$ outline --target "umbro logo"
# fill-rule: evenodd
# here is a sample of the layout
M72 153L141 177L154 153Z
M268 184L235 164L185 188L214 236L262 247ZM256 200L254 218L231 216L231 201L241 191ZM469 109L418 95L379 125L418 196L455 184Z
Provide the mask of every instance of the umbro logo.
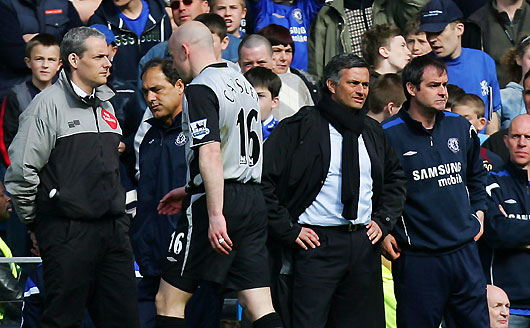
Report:
M75 120L68 122L68 127L71 128L75 128L75 126L79 126L80 125L80 121L78 120Z
M513 199L510 199L503 201L508 204L516 204L517 202L517 201Z
M418 153L415 151L409 151L404 153L403 152L403 156L412 156Z

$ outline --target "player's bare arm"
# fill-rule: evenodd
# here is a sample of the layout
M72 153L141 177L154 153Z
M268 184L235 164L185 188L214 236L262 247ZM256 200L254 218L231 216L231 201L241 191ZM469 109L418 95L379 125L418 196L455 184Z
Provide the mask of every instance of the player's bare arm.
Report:
M223 214L223 203L224 181L221 151L219 142L210 142L199 147L199 169L203 180L206 193L206 197L209 220L209 228L208 237L213 249L222 254L228 254L232 249L233 245L227 233L226 221Z

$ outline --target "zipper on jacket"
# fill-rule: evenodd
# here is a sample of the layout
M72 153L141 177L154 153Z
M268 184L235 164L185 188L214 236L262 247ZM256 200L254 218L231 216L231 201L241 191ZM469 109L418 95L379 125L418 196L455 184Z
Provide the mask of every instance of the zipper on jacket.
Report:
M433 138L431 134L430 139L430 146L433 147Z

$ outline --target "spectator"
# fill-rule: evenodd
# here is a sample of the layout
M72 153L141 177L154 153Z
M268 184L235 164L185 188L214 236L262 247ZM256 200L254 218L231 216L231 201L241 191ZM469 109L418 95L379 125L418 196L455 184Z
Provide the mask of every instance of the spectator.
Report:
M245 37L239 47L239 58L238 62L242 72L244 73L251 69L251 68L259 66L268 68L272 70L274 65L272 57L272 47L269 41L264 37L257 34L253 34Z
M308 67L308 47L309 31L312 23L325 1L319 0L290 0L286 1L278 0L249 0L252 7L252 13L254 17L254 31L258 31L271 24L281 25L289 30L294 42L294 47L296 51L294 52L292 66L297 69L307 71Z
M365 33L362 39L362 51L363 57L371 67L371 81L372 85L380 75L390 73L398 73L402 71L411 58L411 53L407 47L404 37L400 34L400 30L396 26L386 25L375 25Z
M492 285L487 285L487 297L490 320L490 328L509 328L510 308L510 303L508 297L504 291L500 288L496 286Z
M385 119L398 113L406 99L403 90L401 77L397 74L393 73L389 73L381 76L373 83L368 96L369 106L368 116L381 123Z
M310 92L301 79L297 76L287 72L283 74L278 74L282 82L282 87L279 94L280 104L273 112L273 117L279 121L296 113L301 107L313 104ZM274 70L273 53L270 42L264 37L258 34L254 34L245 37L240 45L239 52L239 63L243 73L256 66L261 66Z
M39 92L52 85L52 80L61 67L60 52L60 48L59 43L55 37L49 34L41 33L32 38L26 45L26 54L25 61L32 74L31 80L24 82L13 87L4 100L2 115L3 119L1 127L3 138L0 148L5 165L5 169L10 163L7 151L18 129L19 121L19 116L27 107L31 101Z
M223 58L224 58L233 62L237 62L238 58L238 48L242 38L243 38L243 34L241 30L241 22L246 17L247 9L245 0L212 0L210 2L211 12L219 15L225 20L227 28L228 36L230 41L227 48L223 52Z
M478 131L484 127L486 120L484 116L485 112L485 106L482 100L477 96L473 94L463 94L455 98L451 108L451 111L464 117L470 122L475 129L475 131ZM497 155L488 149L481 147L480 152L484 168L488 171L501 167L505 162ZM478 134L479 140L481 145L489 137L483 134Z
M42 321L43 326L79 326L86 305L89 309L96 326L105 325L139 327L135 280L132 253L128 235L129 220L125 215L125 194L120 185L118 147L121 130L109 100L115 94L105 85L111 64L108 58L108 50L104 35L95 29L83 27L73 29L66 34L61 44L61 56L64 68L55 84L41 92L21 115L19 129L9 149L11 164L6 173L6 188L10 193L20 219L28 225L33 237L38 243L44 267L44 279L47 290L46 303Z
M420 25L420 21L419 17L417 17L408 21L405 27L404 34L408 49L410 50L412 58L420 56L425 55L431 52L432 50L426 36L425 32L419 32Z
M508 150L505 144L504 139L508 132L508 128L503 129L492 135L484 142L483 146L488 149L492 151L501 157L505 161L509 161L509 155ZM523 105L525 110L524 113L530 114L530 71L528 71L523 78L523 91L522 89Z
M282 26L274 24L270 24L259 31L258 33L268 39L272 46L274 66L273 71L277 74L281 74L292 73L298 76L305 84L311 95L311 97L314 103L318 102L320 96L316 81L314 77L306 72L291 67L294 51L295 53L294 42L290 34L288 29Z
M273 72L269 69L264 67L254 67L244 74L245 77L255 89L258 96L260 108L263 137L264 141L265 141L279 122L274 119L272 112L279 104L279 97L278 97L282 83L280 78Z
M367 96L370 77L367 62L352 54L341 54L333 58L325 68L322 99L315 107L308 107L280 123L264 145L263 189L268 209L271 244L281 244L293 254L292 260L283 257L275 257L285 261L282 267L288 267L292 278L292 328L355 327L385 327L385 322L381 267L381 256L378 241L386 235L401 214L405 196L405 180L398 159L377 122L366 117L362 109Z
M327 1L318 13L317 17L311 27L308 44L308 72L318 78L322 76L324 67L332 57L338 54L345 53L353 53L361 57L361 36L372 26L372 4L373 0L335 0L333 1Z
M506 88L500 90L502 105L500 120L501 129L506 129L513 118L521 114L526 113L522 97L523 83L523 77L530 68L530 35L524 35L518 42L516 46L509 49L503 57L502 60L502 64L504 69L509 75L510 82L506 85Z
M31 73L24 62L26 43L34 36L39 33L47 33L52 35L60 42L64 34L71 28L83 25L77 12L70 1L58 0L36 1L38 0L0 0L0 7L0 43L2 47L0 54L0 99L3 99L13 86L31 78Z
M494 284L506 291L510 300L510 327L528 327L530 323L530 278L524 273L530 262L528 250L530 243L530 236L528 228L528 216L530 212L530 196L527 192L530 178L530 115L522 114L513 119L504 140L509 152L509 159L503 167L489 173L487 190L489 195L488 204L488 210L485 222L484 239L481 246L484 271L489 283Z
M483 101L477 96L473 94L463 94L465 95L458 96L452 104L451 111L464 117L469 121L476 131L480 131L484 127L486 123L485 114L485 106ZM480 143L481 144L489 137L486 135L478 135Z
M429 56L422 56L413 59L404 69L402 76L407 101L399 113L383 122L383 128L394 149L398 153L407 178L407 196L402 219L398 221L393 231L385 239L382 244L386 256L393 260L394 287L397 303L397 327L438 327L443 317L448 327L486 328L489 321L486 302L486 283L480 268L480 262L475 241L482 235L482 227L486 201L485 182L486 174L479 156L480 150L478 138L468 121L459 115L444 111L447 94L446 86L448 81L446 64L439 59Z
M117 45L119 50L114 59L113 63L114 67L113 72L116 77L125 82L136 83L138 78L137 73L138 64L141 58L154 46L164 41L168 40L171 33L171 25L162 2L157 0L104 0L94 14L89 20L89 25L100 24L107 26L111 29L115 36Z
M477 26L478 33L469 36L481 41L482 49L487 53L495 60L499 85L503 88L510 80L507 73L503 68L501 64L501 59L509 48L517 46L516 42L526 35L530 34L530 4L524 0L489 0L486 4L469 16L467 25L473 24Z
M481 51L462 47L461 38L464 31L463 14L452 0L431 0L422 10L420 31L426 32L428 40L433 50L433 54L443 60L447 65L449 82L462 88L468 93L476 94L486 103L486 116L489 121L485 130L479 131L481 133L492 134L498 130L498 116L495 112L501 108L500 92L494 62L490 56Z

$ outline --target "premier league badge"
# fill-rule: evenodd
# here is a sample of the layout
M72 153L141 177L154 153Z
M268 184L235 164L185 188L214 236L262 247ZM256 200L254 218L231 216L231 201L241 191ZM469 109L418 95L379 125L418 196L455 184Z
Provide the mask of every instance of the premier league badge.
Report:
M457 138L449 138L448 141L448 147L453 153L457 153L460 149L459 148L459 143Z

